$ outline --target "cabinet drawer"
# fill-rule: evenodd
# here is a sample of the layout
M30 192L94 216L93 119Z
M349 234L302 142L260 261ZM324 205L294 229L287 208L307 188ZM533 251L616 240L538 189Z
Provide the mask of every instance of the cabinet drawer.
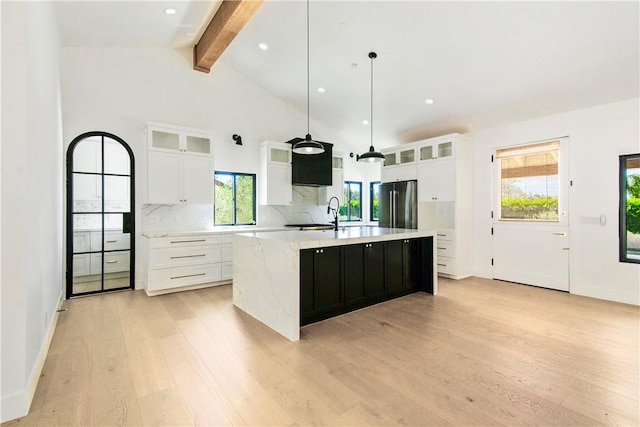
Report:
M130 234L128 234L117 232L105 232L103 237L102 232L91 232L91 251L102 251L102 240L104 240L104 251L115 250L125 250L130 249Z
M152 249L149 253L149 269L203 264L221 261L221 253L219 245L211 245L209 246L200 246Z
M150 270L148 281L147 290L151 291L182 287L211 282L221 281L221 263L215 263L198 266L181 267L165 269Z
M128 271L130 267L130 251L123 251L121 252L104 253L104 260L102 253L97 253L91 254L91 274L100 274L104 264L104 273L111 273L124 271Z
M456 257L456 246L454 241L438 239L436 244L437 254L438 257Z
M447 274L455 274L456 268L456 260L453 258L438 256L437 261L437 272Z
M233 243L233 234L225 234L223 235L222 236L222 243Z
M450 241L455 240L455 230L452 230L446 229L444 230L438 230L437 233L437 241L446 240Z
M174 237L150 238L149 241L149 249L160 248L170 248L194 246L215 245L219 244L221 241L221 236L217 235L201 235Z

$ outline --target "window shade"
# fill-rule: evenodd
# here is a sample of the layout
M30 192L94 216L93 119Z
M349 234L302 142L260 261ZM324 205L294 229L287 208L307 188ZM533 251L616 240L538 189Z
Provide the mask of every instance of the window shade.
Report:
M497 158L501 160L501 178L503 179L542 176L558 175L558 157L560 142L559 140L550 141L522 146L496 150Z

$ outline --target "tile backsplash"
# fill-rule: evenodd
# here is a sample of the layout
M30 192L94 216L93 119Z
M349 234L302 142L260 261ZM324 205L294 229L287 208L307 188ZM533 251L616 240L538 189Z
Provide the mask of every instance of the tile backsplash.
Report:
M189 231L206 230L214 227L213 218L214 209L213 205L182 204L168 205L145 204L142 210L142 232L175 231ZM257 206L257 225L270 227L281 226L291 223L330 223L333 217L326 213L326 204L318 205L318 189L314 187L293 186L293 200L291 206Z

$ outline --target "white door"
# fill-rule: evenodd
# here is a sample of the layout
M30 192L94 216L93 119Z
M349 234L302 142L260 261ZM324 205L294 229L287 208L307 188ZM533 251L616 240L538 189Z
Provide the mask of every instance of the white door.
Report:
M568 221L568 137L554 140L496 149L494 153L493 172L493 277L496 279L565 291L569 291L569 263L570 243Z

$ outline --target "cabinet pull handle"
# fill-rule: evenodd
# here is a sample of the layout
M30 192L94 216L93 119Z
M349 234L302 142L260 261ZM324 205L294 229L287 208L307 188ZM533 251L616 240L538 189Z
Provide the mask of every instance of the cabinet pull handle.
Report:
M169 242L172 244L177 243L191 243L200 242L204 242L207 240L205 239L199 239L197 240L181 240L173 241Z
M437 236L444 237L448 236L445 234L439 234L438 232Z
M196 254L194 255L174 256L171 256L170 259L191 258L198 257L203 257L207 255L205 254Z
M106 262L105 260L106 264L113 264L119 262L116 260L106 260Z
M106 240L106 243L114 243L118 241L117 239L114 239L110 240Z
M436 265L441 266L445 266L446 268L446 264L441 264L439 263Z
M446 249L445 247L437 247L437 249L447 250Z
M200 276L204 276L207 274L205 273L201 273L197 274L192 274L188 275L176 276L170 277L171 280L183 278L194 277Z
M567 234L564 232L554 232L551 234L555 235L560 236L564 236Z

